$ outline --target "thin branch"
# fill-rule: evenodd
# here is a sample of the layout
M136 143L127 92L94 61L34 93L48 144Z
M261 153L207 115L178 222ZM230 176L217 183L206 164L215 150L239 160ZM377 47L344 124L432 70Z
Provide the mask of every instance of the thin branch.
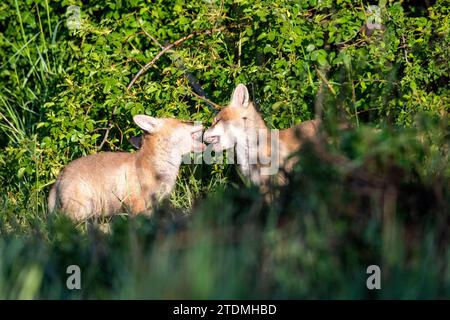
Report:
M177 68L178 68L184 72L187 79L191 87L193 88L194 92L198 94L204 98L203 100L209 105L207 107L216 108L215 104L209 100L206 93L195 77L192 73L188 71L188 69L184 63L182 57L174 51L173 54L172 60ZM145 30L139 19L138 18L138 22L141 28L143 33L149 38L158 46L162 49L164 49L164 46L160 44L160 42L154 37Z
M123 42L126 44L127 44L132 37L142 34L145 34L145 32L139 32L135 34L131 34L127 36Z
M131 81L129 85L127 86L127 90L129 90L141 75L145 73L156 61L168 51L184 42L185 41L190 39L197 35L202 34L210 34L221 31L225 29L225 27L222 27L210 30L205 30L192 33L186 36L181 38L174 42L164 47L162 47L162 50L149 62L142 68L139 71L134 77ZM156 39L151 39L157 43Z
M323 115L323 81L321 81L317 92L315 103L315 108L314 106L315 112L315 119L321 120Z
M352 74L352 68L351 63L348 67L348 79L351 84L352 92L352 102L354 110L354 115L356 119L356 123L357 127L359 127L359 123L358 112L356 102L356 93L355 86Z
M406 63L409 64L408 55L407 46L404 34L402 34L402 46L404 50L404 55Z
M377 107L373 107L375 108L371 108L363 110L358 111L357 114L359 114L372 111L378 110L381 108Z
M158 46L162 49L164 49L164 46L159 43L156 38L155 38L145 30L142 24L140 19L137 19L139 25L143 33L144 34L148 37Z
M112 123L107 129L106 127L106 131L103 139L98 148L100 151L104 145L107 141L109 133L113 126Z
M127 87L127 90L129 90L141 75L145 73L157 60L169 50L176 45L174 44L170 44L170 45L166 47L161 51L149 62L142 68L139 71L134 77Z
M330 83L326 78L320 71L320 70L316 68L317 73L320 79L326 84L328 88L335 97L336 95L336 93L334 89Z
M193 91L189 90L189 94L190 93L197 98L204 101L205 102L210 105L214 108L218 110L222 108L223 107L213 102L204 96L202 96L198 94Z
M99 131L106 130L109 128L107 127L99 127L101 128L97 128L92 131L94 132L98 132Z
M108 127L102 128L100 129L106 130L105 133L105 134L98 148L98 150L101 150L104 145L107 141L110 131L114 126L114 123L110 120L108 123ZM117 105L116 104L112 112L112 115L113 117L117 110ZM120 128L118 128L119 130L120 132ZM94 131L96 131L95 129Z

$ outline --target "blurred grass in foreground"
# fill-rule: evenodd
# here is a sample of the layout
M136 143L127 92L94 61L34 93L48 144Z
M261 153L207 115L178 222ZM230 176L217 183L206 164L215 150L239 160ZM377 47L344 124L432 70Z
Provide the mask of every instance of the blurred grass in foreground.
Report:
M301 152L301 159L287 185L279 188L279 194L271 204L264 203L256 189L243 187L220 189L193 204L192 214L187 215L167 202L158 208L152 218L118 216L111 220L111 234L102 233L94 224L76 227L59 215L48 216L45 222L28 215L3 199L2 212L11 214L1 215L0 266L0 298L158 298L388 298L445 298L450 296L449 239L450 170L448 166L449 120L424 117L417 121L422 127L414 129L384 129L375 131L367 126L337 134L319 153L307 146ZM69 291L65 286L67 265L78 264L82 271L82 291ZM369 291L366 287L366 267L372 264L380 265L382 272L382 291ZM21 234L22 219L26 219L27 231ZM28 205L43 207L41 194L37 202Z

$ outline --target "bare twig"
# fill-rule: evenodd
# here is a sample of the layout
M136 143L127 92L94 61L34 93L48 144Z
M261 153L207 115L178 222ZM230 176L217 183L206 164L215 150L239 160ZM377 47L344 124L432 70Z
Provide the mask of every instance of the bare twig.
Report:
M241 61L242 47L242 31L239 36L238 51L238 67L240 70L241 65Z
M123 42L125 43L125 44L129 42L129 40L133 37L141 34L145 34L145 32L139 32L135 34L131 34L127 36Z
M198 94L193 91L189 90L189 94L190 93L197 98L204 101L205 102L210 105L214 108L218 110L222 108L223 107L213 102L204 96L202 96Z
M404 50L404 55L406 63L410 64L409 63L408 57L407 46L404 34L402 34L402 46Z
M103 137L102 141L99 146L98 149L101 150L105 143L106 143L109 136L110 130L114 127L114 123L110 121L108 123L108 127L102 128L102 129L106 130L105 133L104 137ZM114 115L115 114L117 109L117 105L116 105L113 110L112 115ZM120 127L119 130L120 132Z
M109 128L107 127L99 127L101 128L96 128L92 131L94 132L103 131L101 130L106 130Z
M98 148L100 151L104 145L107 141L109 134L110 130L112 129L113 125L111 124L110 126L106 128L106 131L103 139Z
M138 22L140 26L143 33L144 34L148 37L158 46L162 49L164 49L164 46L159 43L156 38L155 38L145 30L142 24L140 19L137 19Z
M358 111L357 114L359 114L372 111L379 110L380 108L378 107L374 107L376 108L371 108L363 110Z
M316 96L315 105L315 118L319 120L321 120L323 115L323 81L321 81L319 85L319 88Z
M352 74L352 68L351 63L348 67L348 79L351 84L352 94L352 102L354 110L354 115L356 119L356 123L357 127L359 127L359 123L358 112L356 102L356 93L355 86Z
M149 62L142 68L139 71L134 77L131 81L129 85L127 86L127 90L129 90L141 75L145 73L156 61L168 51L184 42L185 41L190 39L197 35L202 34L210 34L221 31L225 29L225 27L215 28L217 29L208 30L204 30L195 32L183 37L172 43L162 48L162 50ZM156 39L153 40L156 41Z
M176 45L173 43L163 49L149 62L142 68L139 71L134 77L127 87L127 90L129 90L141 75L147 71L157 60L169 50ZM185 39L183 38L182 37L183 41L184 41L188 39L188 38ZM191 38L193 36L192 34Z
M174 52L172 53L176 56L172 59L175 64L177 68L181 69L185 74L187 78L189 83L194 90L194 91L207 99L206 93L205 92L198 82L196 78L190 73L185 65L182 60L183 60L181 56ZM141 23L141 22L138 18L138 22L145 35L149 38L158 46L162 49L166 48L154 37L146 31ZM213 107L215 106L214 105L210 103L209 104Z
M335 96L336 96L336 93L334 89L330 83L322 73L319 69L316 68L317 73L319 77L327 86L331 93Z

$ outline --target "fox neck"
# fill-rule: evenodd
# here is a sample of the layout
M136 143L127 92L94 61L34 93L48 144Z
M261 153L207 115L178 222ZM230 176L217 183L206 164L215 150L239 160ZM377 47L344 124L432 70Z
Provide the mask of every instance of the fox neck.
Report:
M137 156L144 170L147 171L152 176L160 197L163 197L171 192L175 184L178 173L182 160L182 154L177 148L173 146L171 142L164 138L156 135L147 138L141 149L138 152Z

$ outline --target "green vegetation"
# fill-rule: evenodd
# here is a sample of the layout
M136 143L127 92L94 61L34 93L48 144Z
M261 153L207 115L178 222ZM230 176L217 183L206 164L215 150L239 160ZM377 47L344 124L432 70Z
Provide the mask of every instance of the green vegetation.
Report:
M0 298L372 298L450 298L450 177L449 154L450 7L447 0L421 1L280 0L198 1L131 1L8 0L0 2ZM137 113L197 120L210 124L214 112L193 93L192 76L202 87L210 100L225 105L236 83L246 83L269 126L283 129L322 113L330 139L322 154L305 145L300 159L286 186L274 189L275 200L268 205L254 186L249 186L230 165L184 165L172 197L159 205L152 218L117 216L109 221L110 233L101 232L94 222L77 226L60 215L47 214L46 196L60 169L74 158L106 150L133 150L127 139L141 131L130 120ZM194 34L164 54L127 91L127 86L140 69L162 51L156 42L167 45ZM66 266L78 264L82 271L82 291L66 289ZM382 269L382 290L368 291L366 268L375 263ZM82 23L73 25L73 11L67 14L69 5L79 5ZM344 120L354 124L354 129L343 132L336 129L335 122Z

